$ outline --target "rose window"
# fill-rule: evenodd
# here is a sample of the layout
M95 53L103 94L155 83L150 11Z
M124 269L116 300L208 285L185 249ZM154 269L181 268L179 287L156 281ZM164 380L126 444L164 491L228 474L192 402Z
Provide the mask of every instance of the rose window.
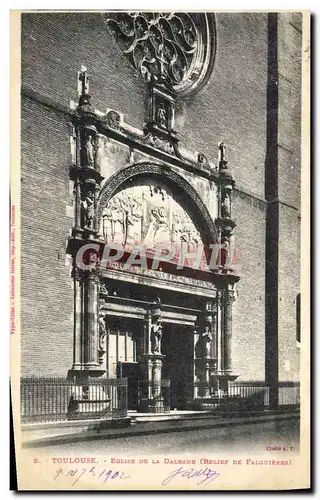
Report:
M207 80L214 63L216 41L215 32L215 24L213 14L205 13L161 13L122 12L104 14L108 26L122 51L143 78L147 81L156 80L161 78L166 80L178 93L185 95L202 86Z

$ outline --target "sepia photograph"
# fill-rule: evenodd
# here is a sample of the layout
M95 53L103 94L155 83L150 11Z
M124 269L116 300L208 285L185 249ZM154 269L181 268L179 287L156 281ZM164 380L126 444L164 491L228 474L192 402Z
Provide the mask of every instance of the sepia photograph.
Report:
M11 139L15 146L11 159L10 282L11 382L18 484L20 490L275 490L310 488L310 399L309 264L302 254L309 249L310 13L306 11L45 11L11 11L11 116L16 126Z

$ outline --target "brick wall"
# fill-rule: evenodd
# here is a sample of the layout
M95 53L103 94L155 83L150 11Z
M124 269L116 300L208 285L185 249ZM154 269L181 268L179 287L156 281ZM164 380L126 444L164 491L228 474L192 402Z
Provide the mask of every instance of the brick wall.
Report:
M66 206L70 204L69 179L70 149L68 121L64 116L23 97L21 105L21 234L21 339L22 361L21 372L25 375L40 374L44 376L56 374L65 375L72 363L73 337L73 295L69 269L66 265L66 243L71 225L70 220L66 215Z
M233 369L236 374L240 375L239 380L264 380L265 372L265 296L264 292L265 274L265 232L266 204L242 193L235 191L233 197L233 213L237 226L235 231L236 237L236 246L240 267L241 278L236 287L236 300L233 306L233 338L232 349Z
M300 254L299 250L300 234L300 226L297 211L284 205L280 205L279 227L280 231L279 274L279 295L278 299L279 317L279 380L297 380L299 377L299 366L300 349L296 339L296 305L297 295L300 291Z
M100 13L84 14L59 13L57 14L23 14L22 19L22 77L24 85L57 102L69 106L70 100L77 101L77 74L82 64L87 66L90 77L90 92L94 106L101 111L111 107L117 110L123 110L131 125L140 127L146 118L145 107L146 87L143 81L135 75L130 64L120 51L108 30Z
M217 48L215 65L209 82L200 92L185 100L177 111L177 128L181 133L183 141L188 148L202 152L217 162L217 145L222 139L227 147L227 158L232 169L238 185L262 197L264 196L264 176L266 120L267 51L267 23L266 14L255 13L230 14L216 13L217 37Z

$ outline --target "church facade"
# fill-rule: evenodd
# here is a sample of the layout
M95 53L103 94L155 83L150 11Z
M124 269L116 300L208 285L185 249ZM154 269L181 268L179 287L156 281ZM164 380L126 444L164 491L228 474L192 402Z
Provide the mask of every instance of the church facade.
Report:
M136 409L138 387L147 386L146 397L161 408L161 387L170 380L171 407L191 408L197 401L228 393L228 386L234 379L269 385L276 406L278 382L299 382L300 333L299 327L300 165L301 51L302 19L299 13L113 13L22 13L21 162L21 210L22 244L21 375L80 377L128 377L129 407Z

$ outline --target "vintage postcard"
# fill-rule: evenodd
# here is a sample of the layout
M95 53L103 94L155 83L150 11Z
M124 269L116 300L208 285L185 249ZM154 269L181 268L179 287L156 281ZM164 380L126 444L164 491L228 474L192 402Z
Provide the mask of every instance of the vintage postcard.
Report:
M18 482L19 490L293 490L310 488L310 404L309 257L310 13L305 11L253 12L185 11L11 11L11 257L10 266L11 380Z

